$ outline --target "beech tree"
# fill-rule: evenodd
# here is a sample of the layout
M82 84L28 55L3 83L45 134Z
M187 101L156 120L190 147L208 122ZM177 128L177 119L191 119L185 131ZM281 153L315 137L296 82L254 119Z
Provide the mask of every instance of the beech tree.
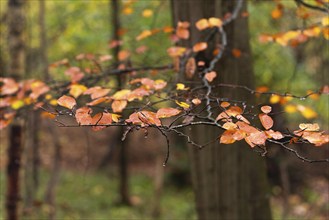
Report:
M271 219L267 190L268 189L264 159L259 154L266 157L268 144L273 144L292 153L301 160L309 163L322 162L329 162L328 158L309 158L298 151L298 144L307 144L319 147L329 143L329 135L322 131L317 123L302 122L292 131L278 131L273 128L274 123L273 116L280 113L273 111L270 104L257 103L256 96L269 96L273 103L278 100L297 99L304 100L313 96L328 95L329 85L324 85L319 89L300 96L295 94L274 92L264 88L255 88L255 83L251 53L249 42L248 15L245 1L195 0L171 1L172 5L174 27L165 26L143 31L136 37L136 41L141 41L159 33L169 34L174 41L172 46L165 49L173 62L166 65L137 66L130 59L139 54L119 46L123 43L117 39L111 42L111 47L118 49L114 57L108 54L95 54L85 53L77 55L73 60L63 59L50 65L52 71L62 72L67 76L65 81L32 79L19 80L11 76L0 78L1 85L0 128L4 129L29 109L41 109L43 116L52 118L59 127L76 127L85 126L97 131L114 126L123 128L122 141L132 132L142 130L147 138L148 129L156 129L167 144L163 165L166 166L170 157L171 144L168 135L175 134L185 139L188 144L198 215L200 219ZM324 1L315 1L316 5L300 0L296 0L297 6L321 12L321 20L301 30L290 30L276 34L265 34L259 37L262 42L277 43L283 46L299 45L312 38L319 37L329 38L328 3ZM301 105L294 107L307 117L315 113L308 108ZM280 17L284 6L278 3L271 16L276 19ZM166 70L175 76L170 80L160 75ZM156 73L152 78L147 72ZM121 80L123 75L126 82Z

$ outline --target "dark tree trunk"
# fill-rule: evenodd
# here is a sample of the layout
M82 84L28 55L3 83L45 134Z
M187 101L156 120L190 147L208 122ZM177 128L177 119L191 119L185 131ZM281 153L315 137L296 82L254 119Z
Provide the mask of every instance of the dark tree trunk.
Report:
M271 219L269 203L269 195L267 183L265 161L258 154L254 152L242 141L229 145L212 144L201 150L189 146L189 153L192 170L192 177L196 199L196 204L198 216L200 220L204 220L221 219L225 220L229 219L236 220ZM241 84L252 88L254 83L252 62L249 42L248 23L247 19L240 16L225 28L227 34L228 44L224 56L221 61L216 65L215 70L218 75L216 83L222 83ZM196 0L192 1L186 0L173 1L172 2L174 21L187 21L191 22L191 38L185 44L187 47L199 42L200 32L196 30L194 23L202 18L217 17L222 17L228 12L232 12L237 1L203 0ZM206 127L200 127L193 130L190 135L199 142L204 143L217 137L219 133L217 129ZM253 101L247 95L235 90L224 91L218 90L213 92L232 99L246 100L249 104ZM232 48L237 48L242 51L243 55L239 58L232 57L230 51ZM213 52L216 41L208 42L209 53ZM212 58L206 54L203 58L207 62ZM244 1L243 10L246 10L246 4Z
M9 61L8 70L9 76L18 79L24 78L25 70L25 40L24 36L25 28L24 4L25 0L8 0L7 22L8 26L8 37ZM10 136L8 152L7 179L7 198L6 203L7 219L12 220L18 219L18 203L20 199L20 169L22 145L22 124L15 121L10 128Z
M22 145L22 127L19 125L12 125L10 133L10 145L8 149L8 154L7 177L7 201L6 199L7 219L10 220L14 220L18 219L18 202L20 199L20 177L19 173L20 169Z
M130 197L129 192L129 186L128 163L127 159L128 151L128 142L127 140L119 144L120 149L119 154L118 167L119 165L119 186L120 198L119 203L123 205L131 205ZM112 18L111 16L112 34L112 40L116 41L120 41L120 37L119 33L121 28L119 12L120 12L120 0L111 0L110 3ZM118 56L120 51L120 44L119 46L114 47L112 52L114 59L116 68L119 64L119 60ZM117 76L118 86L119 90L123 88L121 87L125 84L125 80L124 76ZM119 140L122 133L124 133L124 127L119 127L120 131L122 131L118 133L117 139ZM118 140L116 143L120 143Z

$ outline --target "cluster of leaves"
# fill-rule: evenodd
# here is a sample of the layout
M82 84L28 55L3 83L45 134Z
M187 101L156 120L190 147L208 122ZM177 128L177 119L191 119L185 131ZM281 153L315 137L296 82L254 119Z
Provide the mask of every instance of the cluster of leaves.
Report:
M79 54L75 59L80 62L85 61L89 63L87 67L71 66L67 59L55 63L50 66L64 68L65 75L69 78L64 83L55 82L47 84L39 80L27 80L18 82L11 78L1 78L0 130L9 125L16 115L30 105L35 107L44 109L61 126L88 126L97 131L110 126L124 126L128 129L123 135L123 140L130 131L137 129L155 128L166 138L168 147L167 162L169 155L169 141L167 133L175 133L186 138L189 143L200 148L204 147L210 143L202 144L194 142L185 132L184 127L204 125L213 126L223 131L216 138L220 143L230 144L244 139L253 148L257 146L266 152L265 143L270 142L275 143L287 148L286 144L303 143L309 143L320 146L329 142L329 135L320 131L318 124L300 124L299 129L292 132L282 132L272 130L274 122L271 116L275 114L269 105L260 106L260 111L242 100L231 100L225 97L218 97L212 91L220 87L239 88L244 89L252 94L269 94L279 100L289 98L305 98L313 95L328 94L328 89L327 85L317 92L312 92L304 97L299 97L288 94L281 94L265 91L253 90L244 86L224 84L215 84L214 80L218 74L213 70L216 62L221 58L226 47L226 34L223 27L239 16L247 17L246 13L238 14L243 1L238 1L237 5L233 12L227 14L222 18L215 18L201 19L193 24L198 31L207 31L207 38L199 41L190 48L186 47L172 46L167 51L169 56L173 58L173 64L162 67L143 67L137 68L129 67L124 63L130 58L131 54L128 50L121 50L118 55L121 64L114 70L104 70L101 64L112 59L110 55ZM147 77L137 77L139 72L148 70L153 71L163 70L168 69L185 75L188 80L199 76L199 81L194 83L191 89L183 83L171 82L160 79L155 80ZM207 39L214 34L220 35L221 42L213 52L214 58L207 67L204 61L196 61L195 57L197 53L208 49ZM175 29L166 27L161 30L169 33L174 32L173 36L174 42L189 39L191 24L185 21L179 21ZM125 88L114 88L110 86L113 75L117 76L125 74L131 77ZM150 31L143 31L135 40L141 40L161 31L158 29ZM231 50L232 56L238 59L243 52L235 48ZM62 115L72 117L76 122L68 123L66 119L62 120ZM258 128L254 119L258 117L263 128ZM111 42L112 47L118 46L122 42ZM297 156L306 161L309 160L294 152ZM61 97L53 97L53 94L61 94ZM103 81L104 86L99 83ZM271 103L275 103L272 99Z

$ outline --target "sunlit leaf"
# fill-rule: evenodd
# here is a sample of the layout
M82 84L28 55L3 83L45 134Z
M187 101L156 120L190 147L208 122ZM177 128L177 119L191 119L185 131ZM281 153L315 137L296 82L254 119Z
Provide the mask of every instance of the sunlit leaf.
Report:
M156 114L156 117L159 118L167 118L178 115L178 114L182 111L174 108L162 108L158 110Z
M153 11L149 9L145 9L144 11L143 9L142 16L146 18L153 16L151 15L153 15Z
M73 96L75 98L79 97L82 94L87 90L87 87L83 85L78 84L74 84L70 86L70 89L69 94Z
M273 125L274 123L272 118L266 114L264 113L260 114L259 113L259 118L261 122L261 123L266 130L270 129Z
M77 108L75 115L76 121L77 121L79 125L92 125L93 123L92 116L91 118L92 109L88 107L82 107L78 109Z
M4 83L3 84L1 87L1 95L10 95L16 93L19 89L19 85L14 79L10 78L1 78L0 76L0 82Z
M317 118L315 117L317 117L317 113L312 109L309 107L301 105L297 105L297 109L303 116L304 117L307 119Z
M301 130L308 131L319 131L320 129L319 124L317 123L312 124L306 123L301 123L300 125L299 123L299 127Z
M118 113L122 112L125 107L127 106L128 102L125 100L117 100L113 101L111 105L113 112Z
M208 46L206 42L198 42L200 43L196 43L193 47L193 51L196 52L202 51L208 48L206 47Z
M270 113L272 111L272 107L267 105L261 107L261 111L266 114Z
M74 98L69 96L64 95L57 100L58 105L62 106L69 109L73 109L74 105L75 107L76 105L77 104L75 99Z
M184 102L175 101L176 103L176 104L185 109L188 109L190 106L188 103Z
M214 77L215 79L217 75L215 71L210 71L212 72L209 72L205 74L205 78L206 78L208 82L212 82L214 79Z
M201 100L197 98L193 98L195 99L192 99L192 103L195 105L197 105L201 104Z
M177 83L176 86L176 90L187 90L190 88L185 87L185 85L181 83Z

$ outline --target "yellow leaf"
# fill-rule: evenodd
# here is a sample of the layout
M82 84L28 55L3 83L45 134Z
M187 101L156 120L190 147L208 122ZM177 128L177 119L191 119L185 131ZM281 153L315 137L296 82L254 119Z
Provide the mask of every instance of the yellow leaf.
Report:
M151 17L153 15L153 11L149 9L145 9L144 11L143 9L142 16L148 18L146 17Z
M22 100L16 100L11 103L11 108L15 110L17 110L24 106L24 101Z
M133 9L130 7L125 7L122 12L123 14L128 15L133 13Z
M285 112L290 113L295 113L297 111L297 107L296 106L292 104L289 104L285 106Z
M311 119L317 117L317 113L309 107L301 105L297 105L297 109L303 116L304 117L307 119Z
M328 26L329 24L329 17L327 16L325 17L323 17L321 21L322 25L324 26Z
M273 95L269 98L271 99L269 100L271 104L275 104L279 102L281 98L279 95Z
M176 86L176 90L187 90L190 88L185 87L185 85L181 83L177 83Z
M73 84L75 85L71 85L70 89L69 94L76 98L80 96L81 94L87 90L87 87L83 85L77 84Z
M176 104L185 109L188 109L190 106L188 103L176 101Z
M143 30L145 31L141 31L143 32L137 36L136 39L138 41L139 41L152 35L152 32L149 30Z

